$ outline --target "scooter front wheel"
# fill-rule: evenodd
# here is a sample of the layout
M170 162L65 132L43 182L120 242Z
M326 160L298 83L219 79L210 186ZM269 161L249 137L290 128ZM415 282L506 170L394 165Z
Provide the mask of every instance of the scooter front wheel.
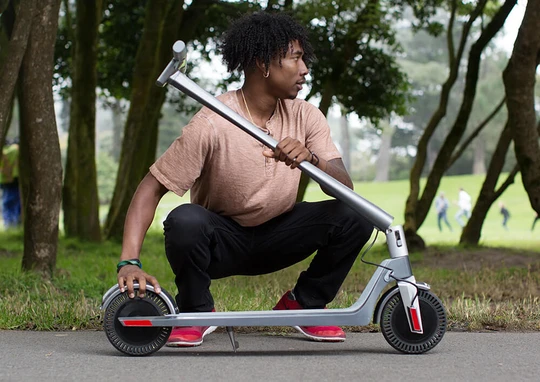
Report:
M381 330L385 338L390 345L399 351L409 354L419 354L430 350L436 346L442 339L446 331L447 321L446 313L443 305L439 298L429 291L423 290L418 290L418 296L423 327L423 333L419 334L411 332L400 293L397 288L395 294L390 297L382 308L380 323Z
M106 336L114 347L125 354L137 356L142 356L149 355L160 349L167 341L172 330L172 327L124 327L117 318L122 317L149 316L158 316L171 314L170 308L161 296L151 291L147 290L144 298L137 297L132 299L128 297L127 292L121 293L112 299L105 310L103 323Z

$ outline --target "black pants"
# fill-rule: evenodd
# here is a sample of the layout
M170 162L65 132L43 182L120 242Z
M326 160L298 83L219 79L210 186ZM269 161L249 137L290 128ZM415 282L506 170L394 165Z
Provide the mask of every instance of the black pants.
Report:
M317 251L308 269L301 273L294 289L297 300L304 308L321 308L333 300L362 248L369 238L374 226L342 202L334 200L313 203L303 202L297 204L292 210L258 226L252 227L242 227L231 219L221 216L195 204L184 204L171 211L164 223L165 244L166 254L175 276L178 293L176 300L182 312L211 311L215 305L209 289L212 280L234 275L260 275L283 269L301 261Z

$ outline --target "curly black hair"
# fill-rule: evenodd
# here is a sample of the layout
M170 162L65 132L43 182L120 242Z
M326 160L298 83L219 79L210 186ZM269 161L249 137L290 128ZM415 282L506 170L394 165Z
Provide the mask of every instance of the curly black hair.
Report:
M304 52L303 59L307 66L315 58L313 49L308 39L308 34L306 29L290 16L284 13L260 12L246 15L234 21L222 39L221 49L224 62L227 66L229 72L248 69L256 65L258 59L268 67L272 59L278 57L281 64L281 58L285 57L291 42L297 40Z

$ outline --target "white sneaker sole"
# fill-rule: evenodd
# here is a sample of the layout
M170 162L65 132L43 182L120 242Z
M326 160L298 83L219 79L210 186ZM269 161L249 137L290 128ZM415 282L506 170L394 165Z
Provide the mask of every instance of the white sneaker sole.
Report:
M213 332L217 329L217 326L209 326L202 334L202 336L200 341L193 342L187 341L181 341L167 342L166 345L168 347L193 347L201 345L205 336L212 333Z

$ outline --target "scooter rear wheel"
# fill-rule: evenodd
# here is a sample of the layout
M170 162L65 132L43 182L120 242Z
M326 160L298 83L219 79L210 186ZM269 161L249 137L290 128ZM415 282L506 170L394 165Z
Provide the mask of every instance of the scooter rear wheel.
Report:
M138 298L130 299L127 294L127 291L116 296L108 305L104 315L104 330L108 339L115 348L128 355L141 356L149 355L160 349L167 341L172 330L172 327L124 327L117 318L122 317L149 316L159 316L173 313L168 306L158 294L147 290L144 298Z
M380 321L380 325L383 335L389 344L399 351L409 354L419 354L430 350L438 344L442 339L446 331L447 323L446 313L443 305L439 298L429 291L423 290L418 290L418 296L423 327L423 333L419 334L411 332L400 293L396 290L396 294L389 298L383 307Z

